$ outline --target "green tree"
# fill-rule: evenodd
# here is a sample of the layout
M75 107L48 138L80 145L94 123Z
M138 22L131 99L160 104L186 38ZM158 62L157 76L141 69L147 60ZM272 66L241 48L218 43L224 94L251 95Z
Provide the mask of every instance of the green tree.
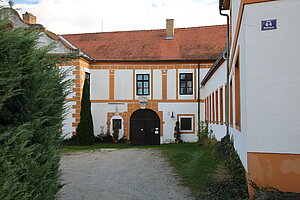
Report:
M61 134L60 129L62 125L64 110L64 101L69 81L66 81L66 73L58 69L56 65L57 59L48 54L50 47L41 48L37 48L37 41L39 37L39 33L30 30L18 29L8 30L8 24L4 21L0 19L0 200L11 200L15 199L22 200L28 199L43 200L50 200L54 199L61 186L59 182L60 173L59 169Z
M89 84L89 80L85 79L83 90L81 103L80 120L77 130L77 135L76 135L79 145L90 145L94 143L95 139L94 133L92 116L91 111L90 93Z

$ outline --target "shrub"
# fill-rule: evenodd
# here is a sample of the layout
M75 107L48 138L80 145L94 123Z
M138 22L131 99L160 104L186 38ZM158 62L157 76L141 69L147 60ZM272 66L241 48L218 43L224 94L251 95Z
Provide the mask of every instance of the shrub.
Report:
M95 139L94 133L92 116L91 112L91 108L89 83L88 79L85 79L83 90L81 103L80 120L76 132L77 132L77 136L78 144L81 145L91 145L94 143Z
M61 134L60 129L62 125L63 115L64 100L66 96L65 92L69 82L65 80L65 74L56 67L56 58L48 56L49 47L37 49L36 47L39 34L35 32L27 30L19 29L7 30L7 23L0 21L0 147L0 200L7 200L16 199L20 200L35 199L51 200L56 198L56 195L61 186L59 182L59 169Z
M180 125L179 121L176 121L175 125L174 130L175 143L182 143L183 142L181 138Z
M251 186L254 188L254 195L253 199L256 200L289 200L300 199L300 193L286 192L280 191L279 189L272 187L260 187L252 181L249 181Z
M235 152L234 145L232 140L229 134L227 134L218 142L217 142L215 150L215 155L216 159L220 160L224 160L230 158L233 152Z
M207 148L214 148L216 146L217 142L217 141L214 135L213 136L213 131L208 129L208 123L203 121L201 121L200 124L198 134L198 140L197 142L198 144Z
M118 143L123 144L130 144L130 142L127 138L126 140L126 137L121 137L123 138L119 139Z
M99 135L95 137L95 143L112 143L113 139L113 137L109 134L107 132L107 134L100 136L102 135Z
M116 144L118 141L119 133L119 129L118 128L114 128L113 131L113 140Z
M78 142L77 137L78 136L74 135L70 138L64 139L62 143L62 145L78 145Z
M220 200L225 199L232 199L236 200L241 199L246 199L248 196L247 183L245 175L245 170L241 161L240 160L238 155L233 146L233 142L228 134L222 138L220 142L217 142L215 149L215 157L219 162L218 167L213 177L213 183L208 187L207 191L207 195L208 199Z

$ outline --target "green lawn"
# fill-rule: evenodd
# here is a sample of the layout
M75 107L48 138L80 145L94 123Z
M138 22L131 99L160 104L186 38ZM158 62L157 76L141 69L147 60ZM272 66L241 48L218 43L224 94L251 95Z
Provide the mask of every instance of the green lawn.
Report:
M202 194L205 190L206 186L210 183L211 179L211 175L216 167L216 162L213 160L212 151L198 145L194 143L184 143L180 144L165 144L158 146L135 146L123 144L100 144L88 146L62 146L62 153L74 152L75 151L94 150L104 148L115 148L119 149L132 148L156 148L161 150L163 155L174 169L179 176L182 184L190 188L193 194L197 199L201 199Z
M197 199L201 199L202 195L205 190L207 185L211 182L211 175L216 167L216 163L213 159L212 150L202 147L194 143L184 143L180 144L161 145L160 148L162 150L163 154L174 168L177 173L181 179L181 183L186 186L190 188L193 194Z

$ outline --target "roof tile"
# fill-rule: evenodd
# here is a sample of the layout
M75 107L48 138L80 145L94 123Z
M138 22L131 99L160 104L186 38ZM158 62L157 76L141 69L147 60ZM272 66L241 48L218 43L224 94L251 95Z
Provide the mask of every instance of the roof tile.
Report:
M175 35L174 39L165 39L165 30L154 30L132 31L108 32L95 33L73 34L61 35L66 39L94 59L100 61L136 61L185 60L216 60L225 47L226 39L226 25L218 25L216 26L211 26L175 29Z

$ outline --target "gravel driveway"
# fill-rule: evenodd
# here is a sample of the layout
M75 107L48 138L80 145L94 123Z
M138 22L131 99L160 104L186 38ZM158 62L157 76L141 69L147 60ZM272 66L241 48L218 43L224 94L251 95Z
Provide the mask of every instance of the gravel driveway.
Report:
M189 189L179 185L179 181L174 176L172 170L160 155L160 151L156 149L136 149L112 150L103 149L98 151L80 152L74 153L67 155L63 155L61 159L62 178L62 182L66 184L60 192L60 200L145 200L190 200L194 199L190 194Z

